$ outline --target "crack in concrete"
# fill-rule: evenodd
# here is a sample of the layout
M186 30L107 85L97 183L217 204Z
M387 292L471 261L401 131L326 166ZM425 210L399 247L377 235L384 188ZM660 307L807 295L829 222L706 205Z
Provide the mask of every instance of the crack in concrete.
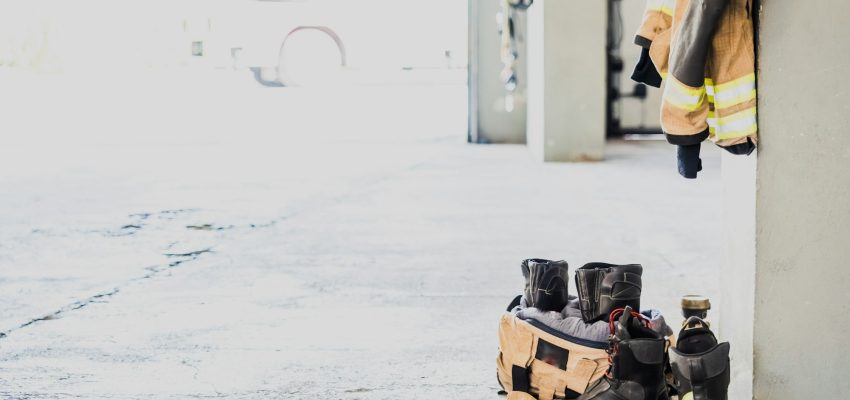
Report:
M145 220L153 216L157 216L163 219L172 219L178 215L188 213L196 212L200 210L196 208L185 208L181 209L171 209L163 210L156 212L145 212L130 214L129 217L134 218L138 218L141 220Z
M142 276L130 279L108 291L96 294L85 299L76 301L44 316L34 318L22 324L0 333L0 340L7 338L11 333L34 325L40 322L57 319L66 313L84 308L89 305L111 297L119 293L121 289L139 281L150 279L163 272L170 270L183 264L198 259L202 254L213 253L213 247L182 253L163 253L168 258L184 258L169 263L145 268L149 272ZM373 187L395 178L405 172L415 169L428 162L422 161L403 168L398 172L375 177L360 185L356 189L330 197L327 202L311 202L312 207L296 208L287 215L274 218L264 223L246 225L251 229L272 227L281 221L327 206L332 206L364 190L368 187ZM105 232L111 236L128 236L134 234L146 225L142 222L155 215L161 219L172 220L179 214L195 212L201 209L181 209L165 210L153 213L149 212L130 214L129 217L138 219L137 223L122 225L121 230L131 230L131 232L123 235ZM173 246L177 242L172 242L168 247ZM212 224L202 224L203 227ZM192 226L186 227L193 230ZM37 229L32 232L36 233Z
M28 327L40 322L53 320L61 318L64 314L81 309L91 304L106 302L107 299L119 293L121 289L137 282L154 278L159 274L177 267L188 262L197 260L202 255L208 253L212 253L212 248L211 248L180 254L166 255L170 257L183 257L183 259L172 261L171 263L144 268L150 272L144 275L130 279L110 290L102 292L81 300L76 301L60 308L46 315L29 320L17 326L0 333L0 340L4 339L14 332Z
M127 216L135 221L124 225L117 230L96 231L114 237L132 236L144 228L147 224L144 222L154 216L156 216L164 220L172 220L181 214L191 213L199 211L199 209L173 209L169 210L163 210L156 212L146 212L130 214Z
M215 225L208 223L204 223L206 224L188 225L185 227L190 230L213 231L229 230L234 228L236 226L232 225L222 226Z
M120 289L116 287L111 290L94 295L82 300L78 300L44 316L32 319L16 327L12 328L0 333L0 339L6 338L10 334L15 331L28 327L39 322L53 320L60 318L63 314L86 307L88 305L97 302L101 299L110 297L118 293Z
M213 246L197 250L179 253L163 253L163 255L174 260L169 263L151 266L144 268L148 273L128 280L107 291L99 293L84 299L75 301L48 314L31 319L21 324L0 333L0 341L14 332L41 322L53 320L61 318L64 314L81 309L91 304L101 302L119 293L122 288L143 280L151 279L164 272L197 259L204 254L214 253ZM131 214L130 217L137 217L144 220L153 215L173 215L181 213L198 211L195 209L180 209L178 210L167 210L156 213L147 213ZM249 229L272 227L285 217L280 217L261 224L248 224ZM121 229L141 229L145 224L139 223L126 225ZM126 235L109 235L112 236L127 236L136 232L134 231ZM178 242L172 242L168 247L172 246Z
M106 302L105 300L119 293L122 288L139 281L153 278L163 272L179 266L185 263L196 260L200 255L211 252L211 248L184 254L187 259L173 261L167 264L149 267L145 269L151 272L139 277L133 278L114 288L74 302L44 316L32 319L20 325L0 333L0 339L6 338L9 334L40 322L58 319L64 314L73 311L81 309L91 304Z
M163 255L170 258L179 257L196 257L202 254L209 253L213 252L211 247L209 248L181 253L163 253Z

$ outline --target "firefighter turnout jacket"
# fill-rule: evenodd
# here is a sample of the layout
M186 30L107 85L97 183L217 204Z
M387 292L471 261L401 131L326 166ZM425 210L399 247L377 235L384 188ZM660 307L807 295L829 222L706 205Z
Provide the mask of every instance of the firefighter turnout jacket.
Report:
M634 42L642 47L665 82L662 100L661 121L662 129L670 143L682 146L695 146L708 138L718 145L735 154L750 154L757 143L756 85L752 9L751 0L648 0L642 23Z

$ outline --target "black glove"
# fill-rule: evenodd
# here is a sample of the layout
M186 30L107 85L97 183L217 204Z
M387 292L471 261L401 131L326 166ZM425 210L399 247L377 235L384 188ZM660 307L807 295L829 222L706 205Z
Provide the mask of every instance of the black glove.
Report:
M649 55L649 48L643 48L641 52L640 58L631 77L634 81L658 88L660 87L663 78L660 76Z
M749 137L746 142L726 147L722 147L731 154L740 155L749 155L755 150L756 146Z
M695 144L693 145L679 145L677 154L678 160L678 168L679 174L688 179L693 179L697 178L697 173L702 170L701 158L699 158L700 148L700 144Z

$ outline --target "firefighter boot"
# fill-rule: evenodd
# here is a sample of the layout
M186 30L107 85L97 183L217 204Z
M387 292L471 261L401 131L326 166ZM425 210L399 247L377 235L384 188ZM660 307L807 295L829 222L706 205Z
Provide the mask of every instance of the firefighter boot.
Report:
M618 309L612 312L609 323L611 331L608 350L610 365L607 374L588 388L578 400L669 400L664 374L666 340L649 328L641 315L627 306L625 309Z
M730 377L729 342L718 343L707 322L695 316L689 318L685 323L677 339L676 347L670 349L669 356L674 378L674 385L683 398L695 400L727 400Z
M528 259L523 262L521 268L526 281L525 294L526 303L530 307L534 307L546 311L562 311L568 301L568 264L564 261L555 261L539 259Z
M585 322L590 323L599 320L606 320L612 311L629 306L636 311L640 311L640 299L642 284L641 278L642 266L638 264L622 265L617 265L602 263L589 263L577 270L575 276L575 280L582 316Z

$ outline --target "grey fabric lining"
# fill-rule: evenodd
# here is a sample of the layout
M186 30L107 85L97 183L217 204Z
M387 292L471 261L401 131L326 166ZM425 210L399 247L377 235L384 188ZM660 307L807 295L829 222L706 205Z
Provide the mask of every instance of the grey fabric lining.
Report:
M578 298L570 295L570 300L565 308L560 312L545 312L535 308L527 307L524 297L518 306L513 309L512 313L522 320L534 319L551 328L570 336L582 339L601 342L607 341L610 333L608 322L600 321L588 324L582 319ZM651 329L663 336L671 336L674 332L667 324L660 310L654 309L646 309L641 313L648 318Z

